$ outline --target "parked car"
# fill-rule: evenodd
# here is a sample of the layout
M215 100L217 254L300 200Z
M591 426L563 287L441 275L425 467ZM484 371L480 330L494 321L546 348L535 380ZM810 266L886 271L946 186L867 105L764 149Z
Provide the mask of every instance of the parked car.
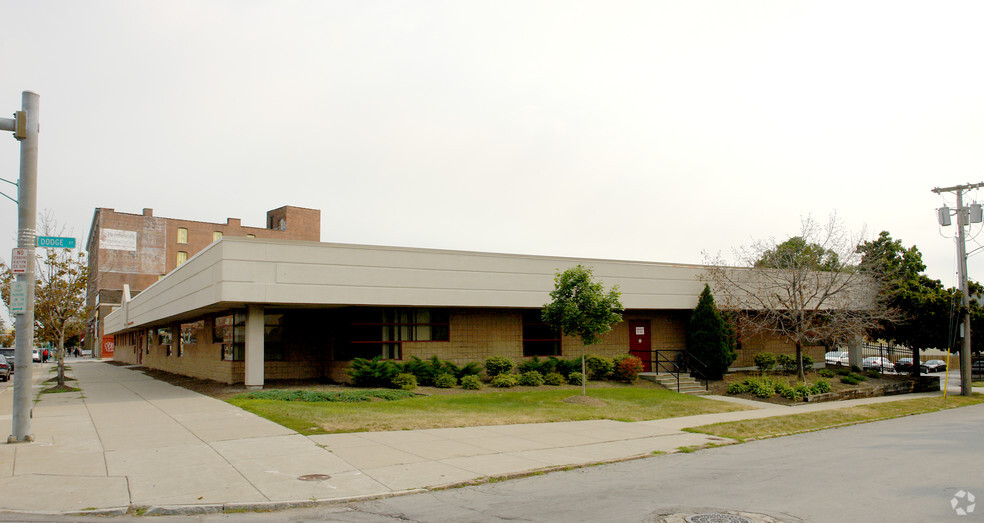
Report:
M844 351L833 351L825 353L825 360L827 364L843 366L847 366L849 363L849 359L848 352Z
M9 363L11 373L15 372L15 348L0 348L0 355L4 356L7 360L8 365Z
M0 355L0 381L9 381L12 371L11 366L6 358L2 355Z
M899 373L907 373L912 371L912 358L901 358L895 362L894 367L895 371Z
M944 371L946 370L947 366L946 362L942 360L929 360L921 363L921 372L926 373Z
M39 350L40 349L34 348L36 349L32 349L32 358L33 362L41 362L41 354Z
M893 371L895 370L894 364L887 358L883 357L866 357L862 362L862 368L868 370L866 369L876 370L880 372Z

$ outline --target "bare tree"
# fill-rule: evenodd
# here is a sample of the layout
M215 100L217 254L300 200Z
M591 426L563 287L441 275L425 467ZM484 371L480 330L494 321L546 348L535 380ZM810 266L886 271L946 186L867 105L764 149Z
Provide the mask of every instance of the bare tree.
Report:
M879 293L878 276L874 271L860 270L861 256L857 249L860 237L853 239L833 214L825 225L818 224L810 216L801 220L801 233L779 244L774 240L756 242L735 252L739 267L728 266L719 258L709 261L705 279L713 287L721 308L735 311L741 336L766 335L787 339L795 345L799 379L804 381L803 347L816 343L834 343L859 337L882 321L891 320L894 314L886 305Z

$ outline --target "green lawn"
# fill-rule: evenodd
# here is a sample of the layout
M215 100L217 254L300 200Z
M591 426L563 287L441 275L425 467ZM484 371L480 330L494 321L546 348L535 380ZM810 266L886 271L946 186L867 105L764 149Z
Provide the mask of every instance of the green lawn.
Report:
M823 429L839 426L924 413L982 403L984 398L980 393L969 397L964 396L950 395L946 398L924 398L895 401L783 416L713 424L684 429L691 432L704 433L743 441L748 439L776 436Z
M392 401L378 401L355 403L284 401L263 399L249 399L241 395L228 399L230 403L304 434L417 429L604 419L636 421L668 418L699 414L745 410L744 406L701 398L653 388L625 387L589 390L587 401L580 398L580 391L570 390L500 391L476 393L422 396Z

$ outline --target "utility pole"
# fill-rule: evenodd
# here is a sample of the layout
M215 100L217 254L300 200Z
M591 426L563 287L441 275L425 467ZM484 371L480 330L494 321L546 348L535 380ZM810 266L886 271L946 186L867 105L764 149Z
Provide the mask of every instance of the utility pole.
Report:
M12 288L12 309L14 288L18 289L23 299L23 307L11 311L15 317L15 366L12 420L12 433L8 438L8 443L27 442L35 440L31 431L31 415L32 353L34 337L34 298L35 276L36 214L39 118L39 95L30 91L22 91L22 110L17 112L14 119L0 118L0 130L14 131L14 138L20 142L20 170L18 184L18 246L14 254L22 259L26 254L26 262L18 270L14 268L15 262L12 256L11 264L17 275Z
M963 205L963 191L984 187L984 183L975 183L943 188L936 187L931 191L937 194L945 192L955 192L957 205L955 212L957 219L957 252L959 287L962 296L961 301L962 328L963 334L960 351L960 357L961 395L968 396L972 395L971 367L971 350L970 307L966 248L965 241L965 226L971 223L978 223L982 221L980 206L976 205L973 213L971 208ZM950 210L945 206L939 210L938 218L941 226L949 225Z

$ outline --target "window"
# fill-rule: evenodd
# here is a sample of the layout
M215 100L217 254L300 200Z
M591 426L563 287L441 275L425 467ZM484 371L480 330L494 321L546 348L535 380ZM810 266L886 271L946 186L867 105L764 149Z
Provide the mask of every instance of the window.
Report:
M561 356L561 333L556 329L544 323L539 310L525 310L523 314L523 356Z
M223 237L223 233L220 231L213 231L212 236L212 240L213 242L217 241Z
M243 361L245 357L246 311L237 311L231 314L215 318L213 336L213 343L220 343L222 347L222 359L226 361ZM264 314L264 361L284 361L284 334L283 330L285 314Z
M185 251L179 251L177 252L176 261L176 266L179 266L186 262L188 258L188 253Z
M180 338L177 353L177 357L182 357L186 346L197 344L200 331L204 328L204 323L202 320L192 323L181 324Z
M177 244L188 244L188 228L177 228Z
M166 356L172 356L172 335L170 327L162 327L157 329L158 344L165 347L166 351Z
M215 324L212 338L213 342L217 342L221 344L221 359L227 361L243 361L245 352L245 331L246 315L245 311L237 311L235 313L215 318Z
M339 355L339 359L346 360L358 357L369 358L380 356L385 359L402 359L402 343L410 341L449 341L449 311L440 309L390 308L381 309L357 309L353 312L348 327L349 347Z

